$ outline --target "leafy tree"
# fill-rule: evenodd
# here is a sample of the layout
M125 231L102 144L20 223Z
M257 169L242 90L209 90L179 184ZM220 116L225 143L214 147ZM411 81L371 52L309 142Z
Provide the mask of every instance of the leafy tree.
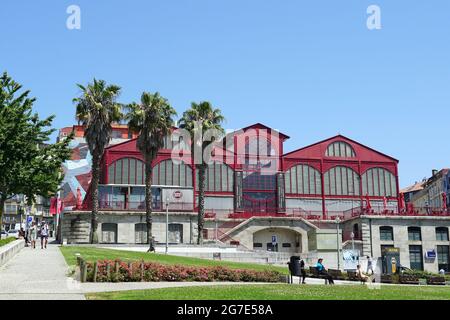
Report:
M220 110L212 106L210 102L193 103L191 104L191 108L184 112L182 117L179 121L179 127L188 130L191 135L191 151L192 163L194 163L199 174L198 184L199 188L198 213L198 233L197 244L203 244L204 214L204 203L206 172L208 166L207 159L204 158L205 150L210 144L214 142L214 139L203 139L203 135L210 130L213 130L222 134L224 133L224 129L222 127L222 123L225 119ZM200 146L201 150L201 160L195 157L197 146Z
M77 83L77 85L81 90L81 95L73 100L76 105L76 118L85 128L85 136L92 158L92 178L90 187L92 198L91 228L90 243L98 243L97 226L98 228L98 188L100 172L100 162L106 147L109 143L112 137L112 124L122 119L121 106L116 101L120 93L121 88L116 85L107 85L104 80L98 80L94 79L93 83L89 83L86 87Z
M73 135L55 144L46 144L55 129L49 129L55 116L52 116L41 120L37 113L33 113L32 106L36 99L29 96L30 91L21 91L22 86L16 82L5 72L0 78L0 230L5 202L15 196L21 194L26 196L29 206L35 201L35 196L48 197L56 193L63 178L61 167L62 162L70 158L71 153L69 145Z
M172 117L176 115L176 111L171 107L168 101L157 93L153 94L144 91L141 97L141 104L133 103L127 106L129 111L125 118L129 121L129 129L138 133L137 146L143 156L145 164L145 195L146 211L147 239L149 246L149 251L154 251L154 246L152 234L152 194L151 190L152 182L152 162L156 159L158 151L163 148L164 142L164 138L170 134L174 122Z

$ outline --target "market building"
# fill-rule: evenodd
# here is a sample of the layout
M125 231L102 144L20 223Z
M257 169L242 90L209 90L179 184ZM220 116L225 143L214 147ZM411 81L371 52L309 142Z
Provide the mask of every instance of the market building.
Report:
M250 252L276 251L287 255L298 254L311 262L320 257L325 258L329 267L342 268L340 261L345 250L358 249L361 256L381 257L383 248L400 247L400 263L408 267L436 272L442 268L448 272L450 212L442 208L427 212L407 208L399 191L398 160L344 136L338 135L285 154L283 145L289 136L258 123L229 134L213 147L206 177L205 219L204 239L215 243L237 247ZM105 150L101 165L101 179L99 189L99 205L100 209L98 235L102 243L142 244L146 242L144 167L142 156L136 147L136 140L131 134L125 141L111 145ZM198 173L191 160L190 150L182 133L175 129L172 136L166 138L164 146L153 163L153 233L157 242L165 243L166 209L169 213L169 244L194 244L197 236ZM69 243L88 243L90 227L90 189L87 185L82 202L72 188L72 199L64 204L61 233L63 241Z

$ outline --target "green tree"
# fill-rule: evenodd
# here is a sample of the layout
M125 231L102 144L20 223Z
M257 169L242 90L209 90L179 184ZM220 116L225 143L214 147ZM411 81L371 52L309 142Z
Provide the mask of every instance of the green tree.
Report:
M100 163L104 150L111 140L112 134L112 124L122 120L122 115L121 110L122 106L116 101L120 93L121 88L116 85L107 85L104 80L98 80L94 79L93 83L89 83L86 87L79 84L76 85L81 89L81 95L73 100L76 105L76 118L85 128L85 136L92 158L92 178L90 187L92 198L91 228L90 239L90 243L98 243L97 227L98 225L98 189L100 170Z
M222 124L225 119L221 112L221 110L213 107L210 102L206 102L194 103L191 104L191 108L184 112L182 117L179 121L179 127L183 129L188 130L191 136L191 151L192 163L194 163L199 175L198 184L199 189L198 210L198 231L197 244L203 244L204 214L204 203L206 172L208 165L207 160L204 156L206 148L212 143L214 142L214 138L210 139L204 139L204 134L208 132L214 131L223 135L224 131ZM201 152L200 158L195 155Z
M152 234L152 194L151 190L152 182L152 162L156 159L158 151L163 148L164 142L164 138L170 134L174 122L172 118L176 115L176 111L171 107L168 101L157 93L153 94L152 93L144 92L141 97L141 103L132 103L126 107L129 111L126 117L130 130L138 134L137 143L137 147L143 156L145 164L145 195L146 213L147 239L149 246L149 251L154 251L154 246Z
M73 135L55 144L46 144L55 130L50 128L54 115L44 119L40 119L37 113L33 113L32 109L35 98L29 98L30 91L22 91L22 86L16 82L5 72L0 78L0 230L5 202L16 195L26 195L29 206L35 201L35 196L48 197L56 193L63 178L61 166L64 161L70 158L71 153L69 145Z

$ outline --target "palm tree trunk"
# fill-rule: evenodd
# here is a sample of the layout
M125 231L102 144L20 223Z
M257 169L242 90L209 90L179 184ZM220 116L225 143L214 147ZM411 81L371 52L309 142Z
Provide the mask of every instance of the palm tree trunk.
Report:
M207 166L203 164L198 166L199 172L199 193L198 214L198 231L197 244L202 245L203 243L204 218L205 192L206 174L206 170Z
M97 231L98 223L98 216L97 218L99 206L98 199L98 186L99 182L100 164L100 157L98 152L94 152L92 160L92 178L91 187L92 203L91 222L91 226L90 243L95 244L99 243Z
M152 164L151 166L152 161L146 160L145 167L145 185L146 183L145 192L146 214L147 237L147 243L149 244L149 248L148 252L152 252L155 251L153 240L152 231L152 193L151 189L152 183Z

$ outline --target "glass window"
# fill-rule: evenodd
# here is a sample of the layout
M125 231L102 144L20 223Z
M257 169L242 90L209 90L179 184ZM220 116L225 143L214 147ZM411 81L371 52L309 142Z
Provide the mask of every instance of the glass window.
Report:
M394 240L393 233L393 228L388 226L383 226L381 227L380 228L380 240L383 241L392 241Z
M139 184L144 184L144 179L143 174L144 164L142 161L132 158L124 158L120 159L109 165L108 170L108 183L113 184L132 184L130 185Z
M340 141L332 143L327 147L326 156L329 157L345 157L347 158L356 157L355 153L353 149L348 143Z
M410 268L414 270L423 270L423 265L422 250L422 246L418 245L411 245L409 246L410 264Z
M420 227L408 227L408 237L409 241L421 241L421 231Z
M370 196L379 196L396 197L397 195L396 179L394 175L386 169L382 168L373 168L366 171L362 176L362 182L364 193L365 195L366 193Z
M439 241L449 241L449 235L448 228L446 227L437 227L436 230L436 240Z
M228 165L218 162L214 162L209 164L206 172L206 182L205 191L216 192L233 192L233 171ZM198 190L199 172L197 169L196 174L197 183L196 186L196 190ZM191 179L191 172L189 172L187 178L188 183Z
M324 176L325 190L325 194L330 195L359 195L359 179L357 173L352 170L353 169L346 167L338 166L332 168L326 172Z
M450 262L449 257L449 250L450 250L448 245L438 245L437 248L438 269L438 271L442 269L446 272L450 272L449 267Z
M297 174L297 167L293 167L293 168L289 170L292 174L292 193L296 194L300 192L297 187L297 182L301 179L301 175L300 178Z
M129 161L129 183L132 184L136 184L136 159L130 158Z

